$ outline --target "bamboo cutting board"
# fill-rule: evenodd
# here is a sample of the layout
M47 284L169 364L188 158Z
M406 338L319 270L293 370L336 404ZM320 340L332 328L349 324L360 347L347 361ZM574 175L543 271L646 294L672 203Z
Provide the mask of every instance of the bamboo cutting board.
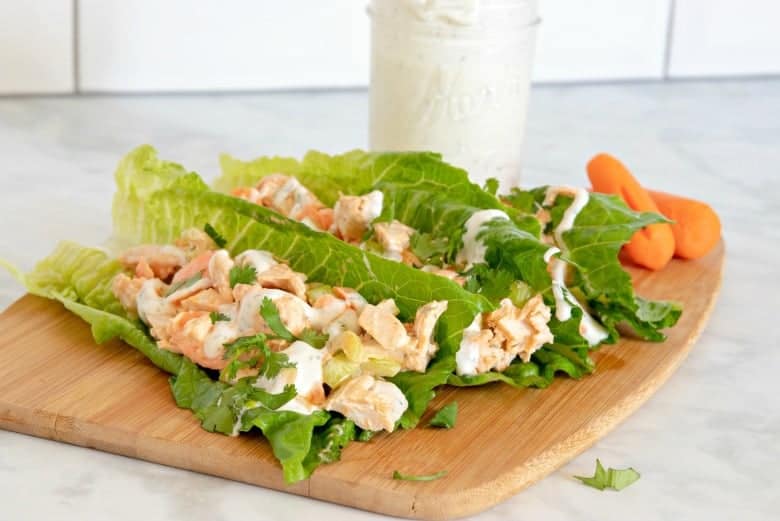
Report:
M678 299L685 305L684 314L664 345L625 340L596 352L597 373L578 381L560 378L546 390L517 390L501 384L469 389L442 388L431 410L455 399L459 403L458 425L450 431L424 428L377 436L369 443L351 443L339 463L319 468L310 480L286 487L267 443L258 434L233 438L203 431L191 413L175 406L164 374L133 349L116 340L99 346L92 340L88 326L57 303L29 295L19 300L0 316L0 427L7 429L223 477L386 514L423 519L445 519L479 512L505 499L558 468L615 427L663 384L685 357L701 331L714 304L720 284L724 253L722 244L706 258L693 262L675 261L659 274L638 270L632 273L638 293L648 297ZM393 470L422 475L447 469L449 475L435 482L393 481Z

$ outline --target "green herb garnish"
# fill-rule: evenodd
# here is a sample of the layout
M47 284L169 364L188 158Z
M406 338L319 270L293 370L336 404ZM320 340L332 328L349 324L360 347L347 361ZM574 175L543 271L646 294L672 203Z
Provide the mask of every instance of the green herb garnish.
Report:
M219 248L223 248L227 245L227 240L220 234L216 230L210 223L206 223L204 227L205 232L214 242Z
M257 368L259 375L271 379L277 376L283 368L295 367L294 363L290 361L286 354L272 351L267 344L268 337L261 333L252 336L242 337L230 343L225 344L224 359L231 360L223 371L229 379L233 379L241 368Z
M315 348L320 349L325 345L328 339L328 335L318 333L311 329L306 329L301 332L300 336L297 337L290 332L282 322L278 309L274 302L266 296L261 303L260 312L264 320L277 338L291 342L296 340L300 340Z
M452 402L441 409L433 416L429 423L429 426L444 428L449 429L455 426L458 408L457 402Z
M219 321L230 321L230 317L222 313L214 311L213 311L209 313L209 314L212 324L214 324Z
M256 280L257 273L254 267L250 265L246 266L238 266L236 265L231 268L229 272L229 281L231 289L238 284L253 284Z
M281 320L278 309L274 302L269 297L264 297L260 307L260 313L268 326L278 338L291 342L295 340L295 336L288 330Z
M620 469L609 468L605 470L600 461L597 458L595 472L593 477L573 476L584 484L599 490L603 490L609 488L619 491L629 486L640 478L640 475L634 468Z
M428 475L414 475L404 474L396 470L393 474L393 480L420 481L433 481L441 478L447 475L448 472L445 470Z

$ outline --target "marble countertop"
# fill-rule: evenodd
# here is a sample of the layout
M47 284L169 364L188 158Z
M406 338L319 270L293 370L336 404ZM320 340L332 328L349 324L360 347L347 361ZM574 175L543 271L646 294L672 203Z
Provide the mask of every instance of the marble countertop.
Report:
M728 252L723 289L712 319L690 356L668 383L626 422L566 466L525 491L475 518L482 521L533 519L566 520L770 519L780 513L780 391L780 336L777 322L780 250L780 81L759 81L539 87L532 94L523 182L584 184L584 163L597 151L608 151L624 159L647 184L659 189L691 194L710 202L721 215ZM62 237L99 245L110 233L111 174L120 156L139 143L153 143L165 158L179 160L209 178L216 175L218 154L224 151L246 158L266 153L299 155L310 147L336 152L367 145L367 103L365 91L247 95L48 98L0 98L0 256L28 269ZM382 516L56 442L0 431L0 520L208 520L389 519ZM591 473L596 458L613 467L633 466L643 474L640 482L619 493L598 491L580 485L571 475ZM23 293L5 272L0 273L0 309Z

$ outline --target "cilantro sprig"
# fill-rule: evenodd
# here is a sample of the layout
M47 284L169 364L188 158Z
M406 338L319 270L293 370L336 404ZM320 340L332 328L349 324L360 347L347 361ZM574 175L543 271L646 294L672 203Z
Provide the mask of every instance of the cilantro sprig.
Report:
M272 334L259 333L251 336L241 337L232 342L224 344L225 350L223 358L230 361L223 370L223 375L232 381L240 369L257 369L259 375L271 379L277 376L283 368L295 367L295 363L291 362L285 353L272 351L268 345L269 340L283 340L289 342L301 340L316 348L322 348L327 340L327 335L319 334L309 329L303 331L300 337L295 336L284 324L280 316L278 308L271 298L265 297L261 303L259 312ZM212 312L210 316L213 322L230 318Z
M204 227L204 231L214 242L219 248L223 248L227 245L227 240L220 234L217 231L210 223L206 223Z
M231 288L235 287L238 284L253 284L256 280L257 273L254 267L250 265L244 266L234 265L229 272L229 283Z
M230 321L230 317L220 312L213 311L209 313L209 314L212 324L214 324L220 321Z
M602 491L607 488L619 491L627 487L635 482L640 478L640 474L633 468L622 469L604 468L599 459L597 459L595 472L593 477L573 476L584 484Z
M291 342L296 340L300 340L318 349L323 348L329 336L325 334L320 334L313 330L308 328L302 331L297 337L290 332L283 323L279 314L278 308L274 302L266 296L261 303L260 311L261 315L266 323L276 336L277 338Z
M252 336L242 337L230 343L225 344L224 358L231 361L223 370L229 379L234 379L239 370L257 368L259 375L271 379L277 376L283 368L295 367L294 363L289 361L288 357L285 353L275 352L271 350L267 343L270 337L261 333Z

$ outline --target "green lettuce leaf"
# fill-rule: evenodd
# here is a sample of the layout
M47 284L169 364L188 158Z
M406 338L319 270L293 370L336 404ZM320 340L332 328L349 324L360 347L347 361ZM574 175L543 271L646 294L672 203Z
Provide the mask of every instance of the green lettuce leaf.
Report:
M170 379L172 392L178 406L192 410L201 421L202 427L207 431L233 435L248 431L255 427L259 428L270 444L274 454L282 466L285 482L292 483L308 478L319 464L335 461L340 452L329 459L304 462L311 449L315 435L314 429L328 421L329 415L326 411L317 411L309 415L277 409L296 396L294 386L288 386L280 394L271 394L252 385L253 378L244 378L234 385L212 380L205 372L185 358L181 371Z
M183 356L159 348L147 334L142 324L128 316L111 290L111 279L122 271L122 266L100 249L84 247L72 242L62 241L49 256L40 261L30 273L23 276L22 281L28 291L34 294L59 301L69 310L90 324L92 333L97 343L103 343L114 338L119 338L138 350L157 366L167 372L176 373L180 368Z
M457 402L453 402L441 408L430 420L429 425L430 426L448 429L453 428L455 425L457 416L458 408Z
M340 459L343 450L349 442L356 439L357 433L357 429L354 422L345 418L336 416L332 416L325 425L316 429L314 433L309 451L303 461L304 472L310 474L317 466L337 461Z
M635 295L631 279L618 260L618 255L622 246L627 243L636 231L654 223L667 222L665 218L657 214L647 212L637 213L628 208L619 197L591 192L587 204L578 215L572 228L562 234L562 244L557 245L563 250L562 258L575 267L575 281L570 286L579 290L600 320L610 330L610 340L614 342L618 337L617 324L628 323L640 337L648 340L661 341L666 337L659 330L674 325L682 312L678 303L645 300ZM525 192L515 189L504 199L509 203L517 206L520 211L534 211L544 200L547 186ZM560 222L565 211L574 200L569 196L559 194L550 210L551 220L547 231L552 231Z

